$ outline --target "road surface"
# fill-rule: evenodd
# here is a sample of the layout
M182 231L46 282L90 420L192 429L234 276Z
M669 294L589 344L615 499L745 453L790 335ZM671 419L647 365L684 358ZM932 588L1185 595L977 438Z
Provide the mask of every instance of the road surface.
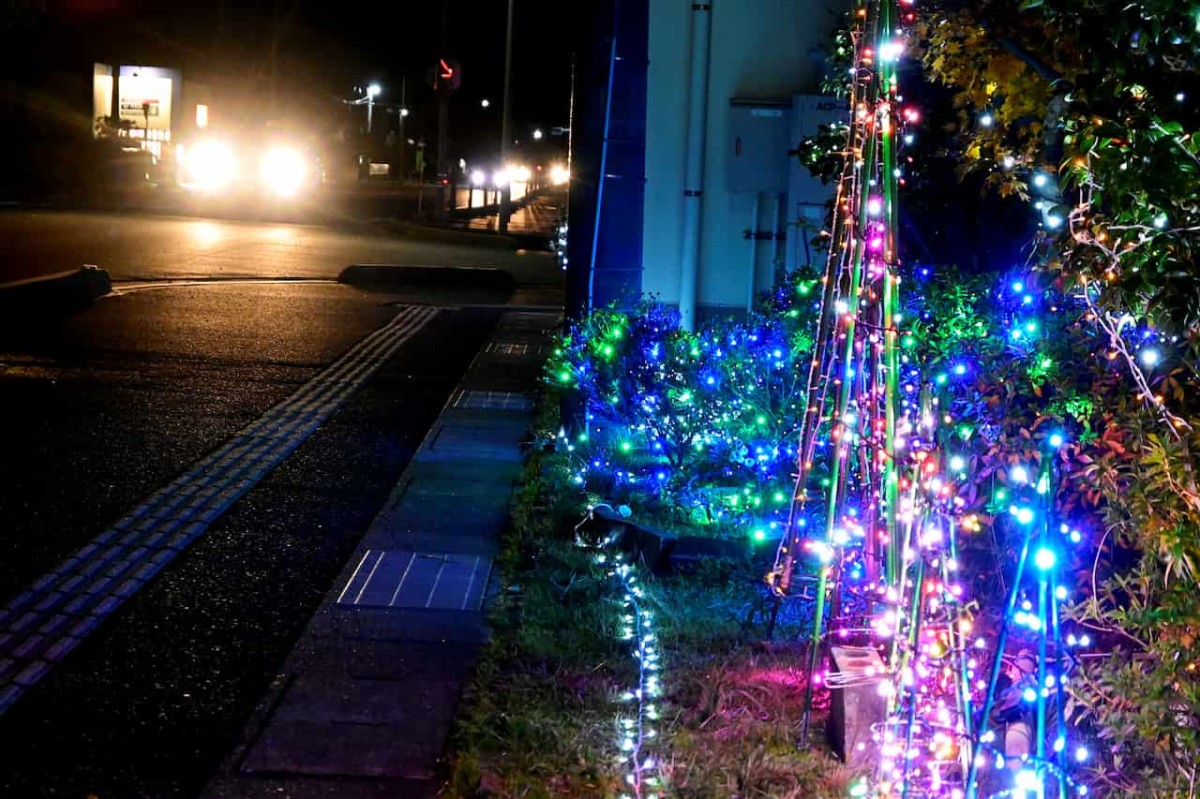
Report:
M0 395L5 396L6 432L0 468L0 603L10 603L82 547L135 515L153 493L188 473L210 512L202 530L110 612L95 611L86 636L0 715L0 796L192 797L204 785L355 543L384 502L397 477L494 323L506 296L464 286L399 290L350 287L330 280L349 262L371 262L503 266L526 284L507 301L557 303L560 275L550 256L392 240L301 226L103 215L0 213L0 233L8 243L5 280L22 267L37 273L94 262L112 272L117 291L78 312L0 320ZM0 675L22 665L17 648L46 652L65 635L51 608L0 617ZM352 357L362 381L314 408L305 400L325 369ZM286 439L254 437L255 453L212 459L228 443L242 441L280 409L299 421ZM354 349L397 321L412 320L392 350ZM78 589L106 582L106 573L88 574ZM123 572L103 590L118 593L129 581ZM160 520L165 541L181 530ZM323 412L319 426L305 432L304 421Z
M462 244L419 241L369 232L350 232L322 226L87 212L0 211L0 241L6 242L0 257L0 283L74 269L90 262L109 271L114 280L180 278L282 277L295 278L333 278L350 263L431 264L445 266L488 266L506 269L522 283L542 283L555 277L547 272L548 254L469 245L465 235Z

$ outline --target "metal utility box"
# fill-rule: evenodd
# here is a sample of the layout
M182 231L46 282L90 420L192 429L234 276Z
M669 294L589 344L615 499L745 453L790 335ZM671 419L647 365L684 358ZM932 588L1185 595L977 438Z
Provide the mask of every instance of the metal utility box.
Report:
M789 163L788 218L793 227L789 229L786 265L788 272L802 266L817 267L824 262L825 254L812 246L811 241L823 227L827 212L827 204L835 193L834 184L824 184L810 174L806 166L793 156ZM790 139L795 147L806 138L817 135L822 126L849 122L849 103L844 99L820 95L799 95L792 99L791 130Z
M732 99L730 103L730 117L726 175L726 189L732 193L785 193L788 189L788 152L796 146L792 140L791 101L755 100Z

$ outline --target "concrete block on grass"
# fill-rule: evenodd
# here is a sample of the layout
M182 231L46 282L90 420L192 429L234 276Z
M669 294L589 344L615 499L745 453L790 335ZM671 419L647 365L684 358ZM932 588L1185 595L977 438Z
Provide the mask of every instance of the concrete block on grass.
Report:
M683 570L694 568L702 561L723 560L744 560L748 553L745 542L741 540L722 539L693 536L681 536L668 553L669 564L672 569Z
M853 678L853 684L845 687L831 688L831 705L828 729L831 745L844 762L853 769L870 766L878 761L878 750L873 738L873 727L886 719L886 700L879 692L879 684L886 676L884 665L878 654L873 649L862 647L844 647L832 646L831 650L831 672L845 679Z

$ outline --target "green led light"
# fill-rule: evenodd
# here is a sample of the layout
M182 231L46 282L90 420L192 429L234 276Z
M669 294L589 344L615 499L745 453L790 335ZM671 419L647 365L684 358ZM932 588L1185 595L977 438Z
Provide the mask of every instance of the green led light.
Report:
M777 503L781 503L785 502L786 498L785 494L781 491L777 491L774 495L774 501Z
M759 415L756 419L756 423L761 426L766 425L767 421L767 417L764 415Z
M766 536L766 531L762 528L755 528L752 534L755 541L760 542L765 540Z
M571 372L565 370L560 372L558 377L559 377L560 382L567 383L571 381L572 377Z
M632 445L629 441L624 441L620 443L620 450L624 453L629 453L632 449Z

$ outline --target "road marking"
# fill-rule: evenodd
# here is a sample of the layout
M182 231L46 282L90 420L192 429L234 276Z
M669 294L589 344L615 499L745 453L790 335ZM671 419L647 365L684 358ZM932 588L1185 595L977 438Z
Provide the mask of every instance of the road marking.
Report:
M113 281L113 289L104 297L114 297L136 292L169 288L201 287L239 285L274 285L278 284L291 285L340 285L336 279L328 278L286 277L263 278L245 277L186 277L188 278L138 279L126 279Z
M133 510L0 608L0 715L8 709L106 618L152 579L231 506L296 449L384 363L440 311L435 307L405 306L388 324L364 338L343 356L163 488L151 494Z

